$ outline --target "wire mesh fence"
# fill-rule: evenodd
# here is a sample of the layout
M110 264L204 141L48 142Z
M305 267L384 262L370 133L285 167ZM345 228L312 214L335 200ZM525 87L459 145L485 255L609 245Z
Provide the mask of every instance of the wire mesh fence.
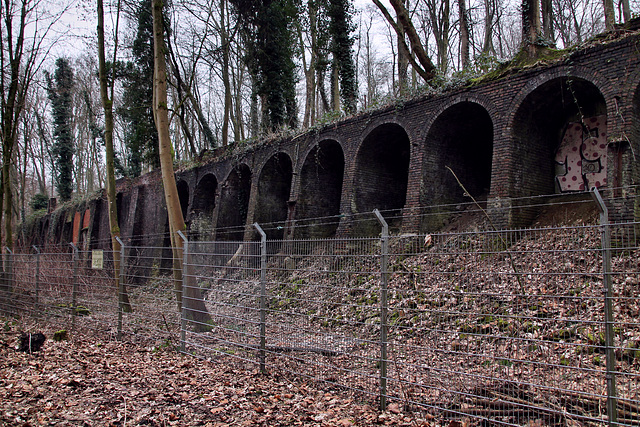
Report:
M123 245L120 271L114 269L114 254L104 250L102 268L95 268L95 252L70 248L47 253L9 254L1 310L16 315L33 314L61 327L81 327L151 346L170 345L198 358L237 358L266 371L286 372L364 394L363 398L382 405L398 403L436 425L508 425L519 426L640 425L640 255L637 223L576 222L572 225L497 231L481 219L463 231L453 230L429 234L389 235L380 216L381 237L310 240L213 242L184 240L184 248L171 259L164 248Z

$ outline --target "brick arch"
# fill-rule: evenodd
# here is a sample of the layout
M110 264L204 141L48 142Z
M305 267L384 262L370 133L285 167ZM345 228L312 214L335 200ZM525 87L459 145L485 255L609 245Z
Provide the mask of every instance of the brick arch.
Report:
M541 86L553 80L561 78L569 78L574 77L589 82L595 86L604 97L607 104L607 114L611 116L614 110L610 111L611 107L611 99L617 94L613 92L610 82L594 69L582 66L561 66L540 74L530 79L526 83L509 104L505 111L509 112L505 118L506 126L503 127L504 136L511 136L507 134L513 127L513 122L516 115L522 104L527 97Z
M295 171L298 175L303 166L304 162L312 151L323 141L332 140L339 144L346 158L347 157L348 145L344 140L344 135L342 135L337 132L331 131L333 132L324 132L320 135L309 138L304 150L299 153L296 160Z
M605 92L612 96L611 89L586 69L563 67L538 77L529 84L516 96L510 112L508 132L509 149L511 153L510 164L503 163L503 170L511 172L511 197L526 197L570 191L584 191L593 185L606 185L606 172L607 159L606 144L608 132L607 119L612 102L606 98ZM596 147L597 153L588 153L589 159L583 158L589 150L583 143L587 130L594 136L587 145ZM587 173L585 168L593 166L599 173ZM533 211L522 218L528 216L535 215Z
M243 160L238 162L230 162L227 167L225 167L223 171L218 174L220 178L218 182L221 184L226 182L229 178L232 173L238 168L245 168L249 170L253 174L253 170L248 162Z
M287 144L288 141L281 141L283 143L271 146L254 157L254 172L256 176L260 176L264 167L271 161L274 156L277 156L282 154L287 156L291 161L293 167L297 166L296 165L298 153L296 151L296 144Z
M503 116L502 112L495 104L490 97L479 93L464 93L459 95L448 98L446 101L438 104L438 108L432 111L427 119L423 124L421 134L427 135L434 122L440 117L442 113L457 104L467 102L477 104L483 108L489 115L494 125L494 139L496 139L498 135L498 129L500 129Z
M218 185L218 179L214 173L208 172L200 178L195 187L192 204L192 212L196 215L211 215L215 207L216 201L215 199Z
M424 143L425 152L421 179L430 185L424 185L423 204L430 205L437 203L454 203L465 201L464 194L456 179L446 166L451 168L470 194L476 198L487 197L491 184L494 141L498 133L494 118L499 117L495 105L487 98L480 96L469 96L465 95L452 98L438 109L431 117L426 128Z
M178 197L180 204L184 220L187 221L187 215L189 211L191 190L189 185L187 181L182 179L178 179L176 183L178 193Z
M352 165L353 170L350 182L352 190L351 197L351 213L363 214L365 217L355 218L352 228L354 235L370 235L379 233L379 225L375 219L370 213L373 209L379 209L386 217L391 227L395 228L401 225L401 212L405 205L407 198L409 167L411 155L411 139L409 134L401 124L393 120L389 120L376 126L369 131L359 143Z
M227 173L222 184L219 185L219 211L216 226L218 230L216 237L219 240L230 241L242 241L249 208L249 202L251 190L252 172L249 166L246 162L240 162L233 166Z
M296 236L302 238L321 238L328 237L334 234L338 226L338 216L340 212L340 206L345 170L345 157L342 145L334 139L324 138L312 146L301 159L301 166L298 173L299 179L299 188L297 192L296 213ZM304 221L308 218L330 217L320 221Z
M413 146L415 141L417 141L420 129L418 129L411 125L407 116L405 120L399 120L397 116L393 117L386 116L381 120L375 120L367 124L359 134L362 136L353 147L352 159L354 166L357 155L360 151L363 144L370 135L382 126L391 125L396 125L404 131L409 139L410 146ZM345 150L345 154L347 154L346 149Z
M288 216L288 205L292 182L293 174L293 163L290 155L283 151L278 151L267 159L262 165L258 174L256 201L256 206L254 216L255 221L261 225L270 240L281 240L284 236L284 224Z

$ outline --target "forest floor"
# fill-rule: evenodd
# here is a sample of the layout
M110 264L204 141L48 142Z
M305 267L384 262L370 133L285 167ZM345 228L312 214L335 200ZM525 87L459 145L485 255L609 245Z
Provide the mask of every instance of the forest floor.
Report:
M385 412L378 411L372 398L350 395L347 391L298 377L260 373L253 363L224 358L205 361L183 355L170 348L147 348L113 340L102 340L79 334L59 342L52 341L53 331L42 330L48 338L40 351L32 353L16 351L20 332L27 327L12 320L1 319L4 327L0 333L0 417L0 426L135 426L140 425L163 426L333 426L372 425L425 426L429 424L405 414L397 403L392 403Z

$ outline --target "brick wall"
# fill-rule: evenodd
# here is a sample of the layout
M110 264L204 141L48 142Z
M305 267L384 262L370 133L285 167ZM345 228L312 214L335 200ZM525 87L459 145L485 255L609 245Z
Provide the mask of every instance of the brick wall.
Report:
M465 202L463 191L445 166L449 166L472 195L486 200L497 224L507 227L529 224L537 211L523 198L556 193L554 155L568 123L603 114L607 119L607 191L614 192L612 183L621 186L638 185L638 157L640 153L640 35L622 33L617 38L603 39L593 46L579 48L562 59L510 72L491 81L479 82L437 95L428 95L374 112L368 112L296 137L265 142L244 153L234 146L219 150L217 159L177 175L187 187L183 189L186 217L191 219L206 211L211 223L219 228L238 227L236 234L213 234L219 238L253 238L252 222L281 222L284 231L273 236L323 237L336 231L341 234L378 235L380 227L370 213L374 208L390 211L386 214L396 231L413 232L437 229L447 218L435 214L422 222L417 215L435 205ZM163 233L167 222L146 220L149 215L164 216L159 210L164 209L158 172L151 176L120 184L123 192L133 195L135 186L146 186L146 190L136 196L146 213L150 204L162 206L137 218L147 234ZM618 198L611 214L619 219L638 217L638 208L630 196ZM332 216L329 226L315 229L303 226L305 217ZM212 191L195 190L201 178L208 174L218 187ZM54 235L62 238L64 226L57 221ZM105 205L98 204L95 215L103 219ZM134 220L136 209L130 210L125 222ZM106 234L94 230L92 236Z

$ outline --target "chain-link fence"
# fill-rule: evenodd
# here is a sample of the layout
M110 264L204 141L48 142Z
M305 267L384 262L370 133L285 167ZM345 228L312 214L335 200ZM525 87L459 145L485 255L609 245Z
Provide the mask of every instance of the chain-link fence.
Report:
M539 224L529 229L495 230L480 209L459 214L457 222L435 234L389 235L385 218L378 213L380 237L313 240L268 241L259 224L255 226L258 241L228 242L193 241L182 235L184 247L173 260L164 249L123 245L121 266L115 274L112 253L66 249L47 253L11 254L6 257L2 310L16 315L33 314L64 327L81 327L154 346L174 345L183 352L203 359L235 357L266 371L286 372L364 394L365 398L384 407L394 402L438 425L539 425L570 426L603 425L640 426L640 276L639 223L607 224L606 215L592 221L578 218L561 227Z

